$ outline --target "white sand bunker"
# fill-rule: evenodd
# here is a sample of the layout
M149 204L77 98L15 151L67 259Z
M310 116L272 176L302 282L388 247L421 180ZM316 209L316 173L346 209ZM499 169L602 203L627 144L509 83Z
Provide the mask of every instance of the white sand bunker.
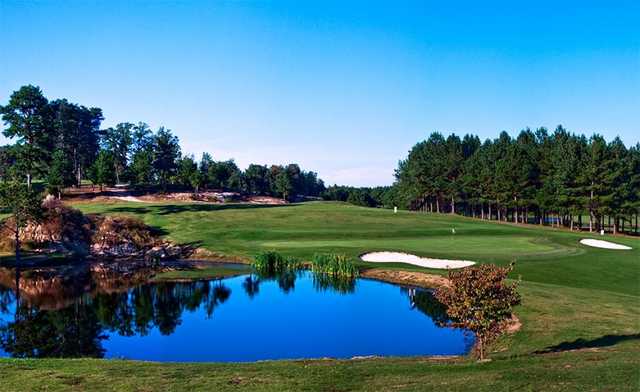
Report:
M451 269L467 267L476 264L472 261L425 258L410 254L398 252L373 252L362 255L361 257L362 261L381 263L400 262L435 269Z
M114 196L111 198L118 200L132 202L144 202L144 200L142 200L136 197L132 196Z
M584 245L594 247L607 249L624 250L631 250L631 247L602 240L592 239L583 239L579 242Z

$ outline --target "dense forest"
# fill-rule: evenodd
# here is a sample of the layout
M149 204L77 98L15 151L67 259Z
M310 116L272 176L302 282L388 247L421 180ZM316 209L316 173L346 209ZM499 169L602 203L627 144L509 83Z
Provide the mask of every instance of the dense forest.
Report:
M326 200L339 200L362 206L397 207L424 212L460 214L485 219L526 223L546 224L598 231L637 233L640 208L640 143L628 149L618 137L608 143L601 135L586 136L573 134L559 125L552 134L544 128L523 130L515 139L503 131L497 139L481 142L478 136L468 135L461 138L453 134L446 137L439 133L432 133L427 140L417 143L411 150L407 158L399 162L394 185L390 187L360 188L341 186L331 186L322 194Z
M406 159L400 162L396 174L396 200L412 210L458 213L481 218L526 223L552 224L574 228L575 224L582 228L585 215L590 230L598 230L609 225L614 233L637 228L637 216L640 209L640 143L628 149L618 137L608 143L598 134L589 138L572 134L559 125L552 134L542 127L536 131L524 130L514 139L503 131L497 139L481 142L477 136L467 135L461 139L455 135L445 136L435 132L426 140L415 145Z
M154 133L146 123L120 123L113 127L101 129L103 118L102 110L98 108L88 108L64 99L48 100L38 87L27 85L14 92L5 106L0 106L0 113L5 124L4 135L16 141L14 144L0 147L0 179L5 180L12 177L24 177L29 187L35 178L45 183L49 192L59 195L64 188L81 185L85 179L100 187L126 183L134 187L166 189L189 189L197 192L203 189L215 189L262 195L269 195L292 199L298 196L319 196L324 189L324 185L315 172L303 170L296 164L266 166L251 164L243 172L232 160L215 161L210 154L204 153L198 162L192 155L182 155L178 137L162 126Z
M483 219L528 223L545 224L598 231L637 233L640 208L640 142L628 149L618 137L608 143L601 135L586 136L573 134L559 125L553 133L544 128L523 130L514 138L504 131L495 139L482 142L476 135L465 135L462 139L454 134L445 137L439 133L432 133L427 140L418 143L411 149L407 158L399 162L394 186L371 188L329 187L324 194L326 199L348 201L358 205L390 207L394 206L424 212L460 214Z

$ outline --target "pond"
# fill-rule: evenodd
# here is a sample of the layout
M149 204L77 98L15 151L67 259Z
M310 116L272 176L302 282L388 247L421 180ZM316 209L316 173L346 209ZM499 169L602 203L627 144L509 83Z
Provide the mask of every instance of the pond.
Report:
M304 270L282 276L269 278L248 274L221 279L186 282L139 283L129 287L111 288L77 293L69 298L46 301L35 299L25 285L24 293L16 299L15 287L0 284L0 356L23 357L96 357L159 361L250 361L276 359L322 358L347 358L372 355L388 356L443 355L465 354L474 343L472 335L463 331L439 326L438 322L446 321L446 314L429 290L404 287L367 279L336 281Z

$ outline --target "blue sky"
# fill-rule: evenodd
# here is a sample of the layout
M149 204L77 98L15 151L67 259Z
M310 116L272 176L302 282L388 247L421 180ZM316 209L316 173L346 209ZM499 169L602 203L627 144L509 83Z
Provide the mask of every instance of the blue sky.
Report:
M0 1L0 103L5 103L10 93L24 84L38 84L49 98L66 97L72 101L104 109L106 127L121 122L147 121L153 128L164 125L179 135L184 152L198 155L209 150L216 159L235 158L238 164L299 162L306 169L316 170L325 181L357 185L391 184L396 163L417 142L433 131L479 134L482 138L495 137L502 129L514 134L525 126L554 128L560 123L572 131L590 134L597 131L610 139L618 134L627 145L640 142L640 2L541 1L524 4L520 2L342 1L154 1Z

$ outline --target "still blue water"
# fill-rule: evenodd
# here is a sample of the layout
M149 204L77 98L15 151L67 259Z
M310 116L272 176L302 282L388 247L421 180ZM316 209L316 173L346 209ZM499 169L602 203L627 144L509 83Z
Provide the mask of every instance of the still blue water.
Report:
M15 295L6 289L3 295L4 303L0 309L0 355L24 357L77 357L81 356L161 361L250 361L274 359L321 358L346 358L369 355L396 356L465 354L473 343L473 337L459 330L438 326L433 319L444 319L441 307L427 290L402 288L397 285L359 278L351 285L343 286L322 285L311 272L303 271L288 280L260 279L253 274L219 280L182 283L148 283L117 292L80 295L63 308L42 310L24 303L16 313Z

